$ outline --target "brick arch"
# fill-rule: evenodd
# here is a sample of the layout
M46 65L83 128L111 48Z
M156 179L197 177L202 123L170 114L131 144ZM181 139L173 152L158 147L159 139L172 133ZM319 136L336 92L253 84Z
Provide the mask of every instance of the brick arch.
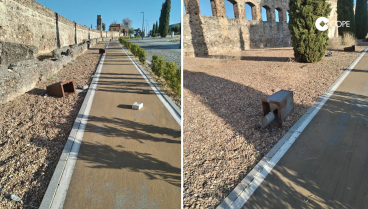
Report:
M276 5L275 6L275 10L279 11L278 12L279 23L280 22L286 22L286 10Z
M252 1L247 1L243 4L246 4L250 6L251 7L252 19L252 20L256 20L260 19L258 12L257 14L258 9L256 8L258 8L257 4Z
M275 20L274 15L275 17L274 12L271 8L272 8L272 7L268 5L264 4L265 5L262 5L260 9L261 11L261 16L262 14L262 8L265 8L266 10L267 21L273 21Z
M237 0L226 0L224 1L228 1L233 4L233 9L235 18L239 19L240 18L245 18L245 9L243 4L242 4Z

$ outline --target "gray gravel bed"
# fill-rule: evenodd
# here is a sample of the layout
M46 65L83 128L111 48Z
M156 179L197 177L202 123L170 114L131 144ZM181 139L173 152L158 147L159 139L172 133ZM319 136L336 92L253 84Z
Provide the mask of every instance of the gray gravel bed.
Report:
M153 55L159 55L159 56L163 55L164 59L167 61L172 61L176 63L176 65L181 66L181 49L179 48L180 44L181 43L177 43L169 42L168 40L172 39L176 39L179 37L174 37L176 38L150 38L138 39L134 39L128 40L131 42L137 44L147 52L147 59L150 63Z

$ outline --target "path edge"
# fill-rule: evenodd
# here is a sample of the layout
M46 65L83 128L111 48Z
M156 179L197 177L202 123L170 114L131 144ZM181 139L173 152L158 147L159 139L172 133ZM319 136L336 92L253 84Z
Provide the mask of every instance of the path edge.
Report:
M181 110L172 100L157 84L148 74L139 64L135 59L133 56L129 55L125 48L125 47L122 46L120 42L118 42L120 46L134 63L136 66L143 74L148 80L157 90L166 101L167 102L168 102L171 107L175 112L178 116L181 121ZM149 62L147 61L146 61L147 63ZM180 126L180 123L179 124Z
M60 183L67 169L67 163L71 154L73 147L75 152L73 158L77 157L79 150L80 144L76 145L77 135L79 129L85 129L85 124L83 127L82 120L84 117L87 105L92 105L93 99L93 94L91 98L92 91L94 95L96 88L91 88L93 84L97 85L98 80L100 72L102 68L104 60L106 54L103 54L100 58L99 64L96 68L95 73L91 82L87 93L73 125L73 126L63 150L48 186L46 191L44 195L39 209L48 209L52 207L60 185ZM62 208L65 199L65 195L62 202L62 205L59 205L58 208ZM104 48L108 49L109 41ZM71 177L65 180L70 182ZM72 172L74 168L74 164L72 169L71 167ZM88 120L88 114L87 117Z
M363 51L343 73L339 77L327 90L322 96L317 99L313 106L308 109L303 115L261 160L248 174L233 190L215 209L237 209L242 207L250 197L257 188L271 171L273 168L294 142L304 129L314 117L330 97L345 79L351 71L355 66L361 59L368 50L368 47L363 50Z

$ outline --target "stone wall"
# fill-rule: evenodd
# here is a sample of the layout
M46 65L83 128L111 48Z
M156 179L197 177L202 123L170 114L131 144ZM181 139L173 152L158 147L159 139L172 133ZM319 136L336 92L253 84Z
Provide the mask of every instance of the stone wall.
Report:
M60 47L83 43L85 40L89 39L105 37L118 37L120 33L103 32L86 27L73 22L60 15L39 3L33 0L0 0L0 41L5 42L17 43L37 47L40 54L50 52L55 49Z
M44 81L54 74L55 74L64 66L71 61L75 59L86 51L88 47L87 43L81 44L77 44L56 49L53 52L54 58L41 61L34 57L32 53L33 48L22 48L24 45L12 43L2 43L8 47L6 48L16 49L22 53L28 53L29 58L14 62L14 61L5 69L0 69L0 105L12 100L18 96L24 94L24 93L33 89L39 81ZM91 46L97 43L98 39L91 39ZM99 37L100 41L103 39Z
M99 42L119 37L119 32L109 32L94 30L71 21L63 17L33 0L0 0L0 105L5 103L26 92L34 88L38 81L44 80L56 73L65 65L69 62L85 52L90 47L92 47ZM52 52L52 58L40 61L37 59L38 55Z
M183 38L184 47L183 51L185 56L222 55L253 48L291 46L291 37L287 21L287 12L289 9L289 0L207 0L210 1L213 16L202 16L198 0L184 0L185 8L186 12L183 16L184 33ZM226 14L224 1L232 2L235 18L227 18ZM337 20L336 8L338 4L336 0L331 0L332 10L329 20ZM245 4L251 5L252 20L245 19ZM265 7L267 11L267 21L262 21L261 8ZM329 31L329 37L333 37L337 36L337 28L331 28ZM279 22L275 22L275 8L278 12L279 16Z

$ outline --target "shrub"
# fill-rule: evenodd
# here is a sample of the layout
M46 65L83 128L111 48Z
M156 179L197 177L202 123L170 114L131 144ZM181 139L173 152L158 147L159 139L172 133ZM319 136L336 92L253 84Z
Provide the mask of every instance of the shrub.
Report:
M328 17L331 11L330 4L324 0L313 1L311 0L294 0L289 2L289 29L291 34L294 53L295 59L299 62L304 62L311 63L320 61L323 57L325 53L328 43L328 30L322 32L317 29L315 25L317 18L321 17Z
M145 50L141 48L138 48L138 54L139 60L143 65L146 61L146 57L147 55Z
M154 72L156 76L161 77L163 76L163 69L165 65L165 59L164 61L162 54L161 57L156 56L158 55L153 55L152 57L151 68L153 72Z
M181 94L181 69L179 66L176 70L175 75L176 81L175 79L175 84L172 88L175 93L176 94L180 96Z
M180 67L177 67L174 62L166 62L166 64L164 68L165 79L168 85L171 87L175 94L180 95L181 89L180 85L181 83L181 71Z
M342 42L341 44L347 46L357 45L357 41L355 37L352 33L348 32L344 32L346 33L343 33Z
M132 44L132 47L131 45L130 50L134 56L138 57L138 51L139 47L138 44Z
M132 43L128 41L126 43L126 48L130 50Z

